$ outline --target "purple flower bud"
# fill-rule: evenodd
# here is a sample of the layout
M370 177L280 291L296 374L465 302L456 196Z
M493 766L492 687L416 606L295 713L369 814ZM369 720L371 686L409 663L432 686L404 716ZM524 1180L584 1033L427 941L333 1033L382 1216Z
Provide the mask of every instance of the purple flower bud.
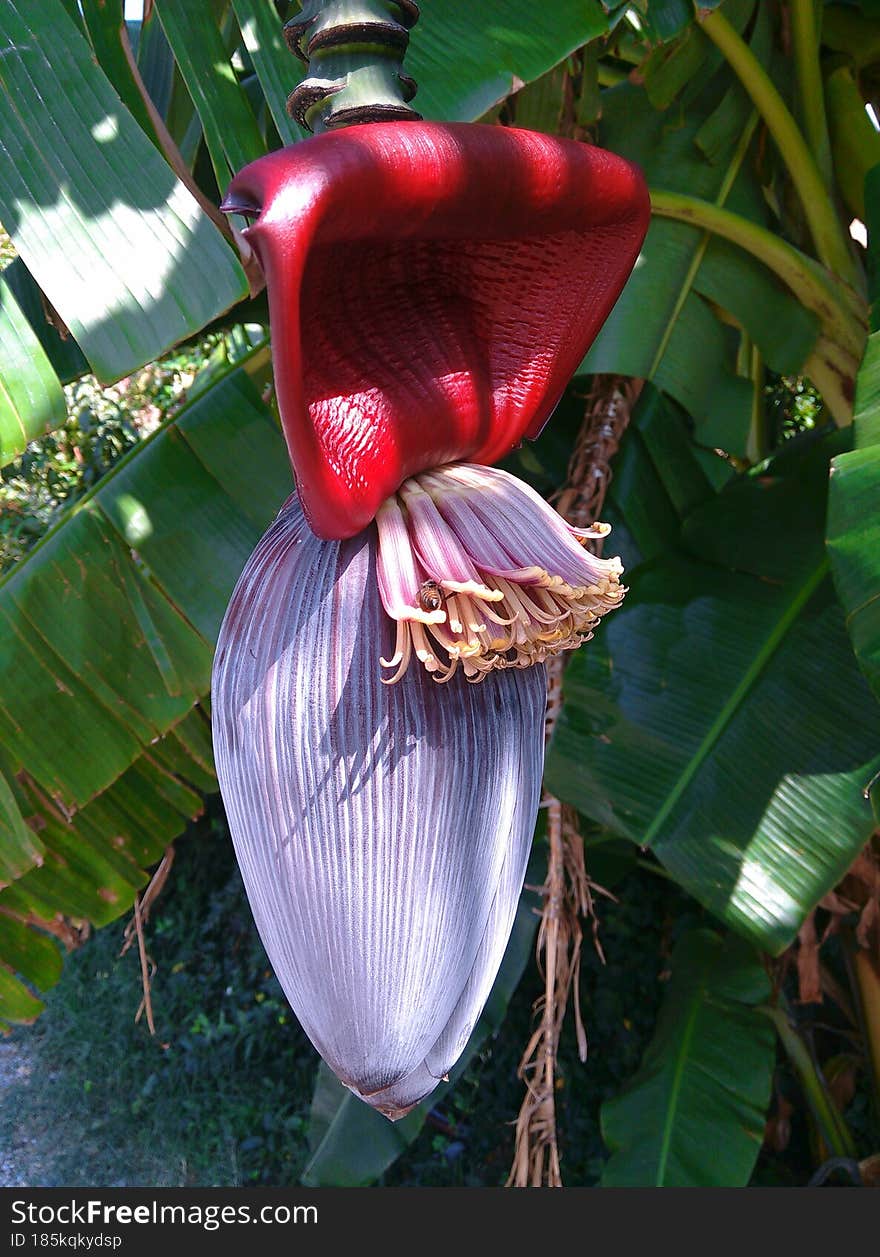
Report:
M394 656L395 625L383 607L377 561L379 531L375 524L349 541L321 541L309 530L296 497L290 498L239 578L221 630L213 677L213 726L218 775L239 862L258 929L281 985L308 1036L339 1078L369 1104L396 1119L431 1091L459 1058L488 996L507 944L525 873L542 776L546 676L543 665L494 670L478 685L470 684L462 667L440 687L422 667L404 670L394 685L384 684L379 659ZM484 586L462 547L450 539L448 568L465 599ZM432 562L428 537L412 563ZM429 509L419 517L423 528L436 521ZM410 596L407 574L392 576Z

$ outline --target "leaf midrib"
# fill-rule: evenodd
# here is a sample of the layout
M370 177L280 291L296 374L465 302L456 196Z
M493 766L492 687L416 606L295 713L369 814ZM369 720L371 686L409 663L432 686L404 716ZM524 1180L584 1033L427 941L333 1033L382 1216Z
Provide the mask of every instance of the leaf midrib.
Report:
M654 380L667 350L683 307L694 286L697 274L701 267L712 238L712 232L704 230L694 252L663 335L655 353L647 378ZM758 115L754 109L732 155L714 203L723 209L757 127Z
M678 1054L673 1075L666 1115L663 1128L655 1186L664 1186L667 1165L672 1139L672 1131L679 1104L685 1069L685 1064L689 1057L697 1020L706 992L705 977L694 987L690 1008L681 1041L681 1049Z
M806 604L827 575L829 568L828 558L824 556L798 591L763 643L739 682L721 709L642 838L642 844L650 847L675 807L718 742L759 676L783 641Z

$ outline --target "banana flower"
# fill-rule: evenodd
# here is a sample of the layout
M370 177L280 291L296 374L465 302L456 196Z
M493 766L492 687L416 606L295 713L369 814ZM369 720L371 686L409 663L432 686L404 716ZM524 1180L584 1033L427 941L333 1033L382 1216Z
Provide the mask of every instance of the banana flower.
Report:
M221 629L211 693L218 774L243 879L268 956L305 1031L339 1078L366 1102L395 1119L429 1093L459 1057L486 1000L506 946L523 881L542 777L546 658L579 645L623 596L620 561L593 557L583 544L608 528L572 529L530 488L491 464L540 431L622 289L647 229L648 199L641 175L627 162L598 148L519 130L470 124L376 123L318 136L255 161L232 180L223 208L254 219L245 234L267 277L277 400L297 487L244 569Z

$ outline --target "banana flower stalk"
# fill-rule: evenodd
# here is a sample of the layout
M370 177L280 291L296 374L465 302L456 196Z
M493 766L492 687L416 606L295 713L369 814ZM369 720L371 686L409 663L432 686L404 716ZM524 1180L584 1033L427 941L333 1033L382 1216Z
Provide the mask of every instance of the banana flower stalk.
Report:
M220 634L211 691L218 776L245 885L270 960L303 1027L337 1076L367 1103L396 1119L431 1091L462 1053L501 962L524 877L542 775L546 658L579 645L623 596L620 561L591 556L583 544L608 528L573 529L527 486L491 464L541 429L615 301L634 263L647 227L649 199L638 170L600 149L524 131L471 124L375 123L319 136L255 161L233 179L223 207L254 219L245 234L267 277L277 400L297 487L251 558L236 587Z

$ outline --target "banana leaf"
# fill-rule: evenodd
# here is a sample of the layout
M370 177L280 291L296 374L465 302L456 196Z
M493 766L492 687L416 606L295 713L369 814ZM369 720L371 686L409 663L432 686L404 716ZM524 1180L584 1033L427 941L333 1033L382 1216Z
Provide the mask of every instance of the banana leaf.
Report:
M859 662L876 696L880 700L880 514L877 509L880 498L880 443L839 456L834 462L830 496L828 528L828 544L838 595L847 615L847 627Z
M305 67L287 48L274 6L264 0L233 0L234 11L241 31L243 43L252 61L274 124L283 143L290 144L304 138L305 134L293 120L286 108L287 99L304 75Z
M605 34L608 28L607 14L599 0L556 0L550 21L539 17L531 0L481 0L478 22L472 0L446 0L442 6L424 5L407 53L406 70L416 81L419 89L413 106L429 120L469 121L482 117L492 106L523 85L538 78L584 44Z
M124 16L124 0L82 0L82 14L88 38L98 62L125 106L144 132L157 147L161 146L154 119L137 80L137 69Z
M678 941L670 961L671 976L655 1030L638 1073L615 1098L602 1105L602 1133L611 1153L600 1182L603 1187L731 1187L747 1185L761 1147L775 1061L775 1037L771 1023L757 1008L771 993L767 974L755 950L739 940L726 939L710 930L693 930Z
M750 438L756 404L762 404L763 363L782 375L799 371L809 359L819 336L819 322L765 266L743 250L687 224L654 217L633 275L583 364L584 371L618 373L651 380L683 406L695 420L697 441L741 458L753 453ZM747 144L750 108L729 69L714 62L715 72L701 78L699 93L688 99L687 109L655 109L645 86L627 81L604 92L599 142L639 163L652 186L667 192L680 192L722 205L751 222L767 225L770 215ZM750 44L758 57L769 56L770 19L765 7L759 5ZM759 351L761 361L744 366L741 351L745 339Z
M45 352L5 278L0 274L0 344L3 348L0 358L0 466L5 465L23 451L30 442L64 421L66 414L66 403L60 383Z
M265 147L257 122L243 89L236 77L226 52L221 32L210 7L203 4L181 4L173 0L156 0L155 8L198 113L220 193L224 192L231 176L244 165L262 155Z
M880 311L877 300L880 283L880 238L880 166L875 167L865 180L865 193L868 209L870 277L873 303L872 328L857 379L855 406L855 449L836 457L832 465L827 540L838 595L847 615L847 626L855 652L876 696L880 698L880 492L880 330Z
M29 324L60 382L66 384L80 377L88 371L88 364L74 339L49 321L50 316L45 298L21 258L17 258L2 271L2 281L11 291L19 307ZM63 413L59 413L55 423L61 423L66 415L66 406Z
M0 891L0 1028L7 1029L12 1022L33 1020L44 1006L34 992L44 992L56 983L61 971L60 944L69 949L82 941L91 926L105 926L130 909L135 895L149 879L147 870L160 859L165 849L203 809L203 790L216 788L211 761L209 721L196 709L150 748L97 799L74 814L65 814L21 768L12 780L13 805L41 851L28 869Z
M267 363L264 349L210 385L172 421L135 449L0 583L0 667L17 681L0 695L0 820L6 887L0 891L0 911L38 930L48 930L59 915L101 926L128 910L150 867L202 806L202 791L215 789L208 724L198 710L209 689L213 640L239 569L292 486L283 440L248 371L260 379ZM35 1010L13 986L0 1015L7 1022Z
M565 702L548 758L547 787L613 833L652 849L677 881L721 920L772 954L789 945L806 915L843 874L877 824L863 790L880 763L880 712L856 665L828 572L822 534L829 458L838 448L827 440L786 452L760 476L741 478L686 516L679 546L631 571L625 605L604 623L591 647L574 656L564 677Z
M0 219L31 273L75 338L97 376L104 382L115 381L196 331L244 296L248 287L235 255L187 187L183 185L125 108L93 58L92 50L57 0L32 5L10 0L0 7L0 151L5 170L0 189Z

